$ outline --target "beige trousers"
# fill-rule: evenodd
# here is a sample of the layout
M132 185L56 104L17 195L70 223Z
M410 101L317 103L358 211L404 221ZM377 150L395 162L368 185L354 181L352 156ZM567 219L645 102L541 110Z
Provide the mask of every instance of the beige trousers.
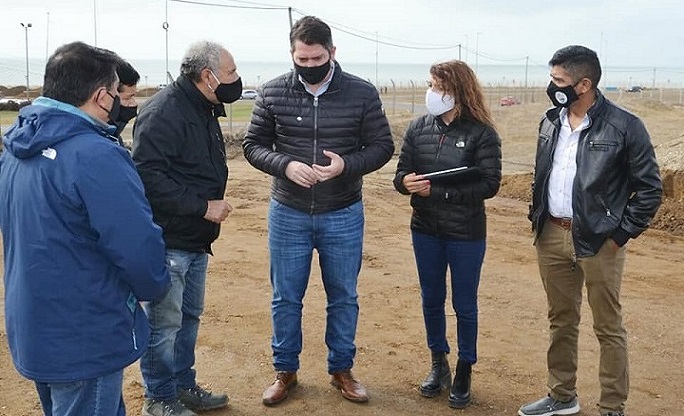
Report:
M625 247L616 250L613 241L607 240L595 256L586 258L575 258L571 231L548 221L536 243L540 274L547 296L550 327L550 343L547 354L548 384L551 396L556 400L567 401L576 395L576 377L578 357L578 342L582 288L586 284L588 302L592 311L594 332L600 344L599 380L601 387L599 405L601 413L612 411L622 411L628 396L629 385L628 368L627 337L622 321L620 298L620 290L625 258Z

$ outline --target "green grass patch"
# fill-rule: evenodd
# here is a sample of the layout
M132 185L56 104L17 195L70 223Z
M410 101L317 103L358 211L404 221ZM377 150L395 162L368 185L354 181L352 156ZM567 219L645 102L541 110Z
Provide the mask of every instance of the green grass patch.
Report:
M18 111L6 111L2 110L4 111L0 111L0 124L13 124L16 119L18 115Z
M249 122L251 118L252 111L255 101L256 100L240 100L230 105L225 105L226 113L226 119L230 119L232 110L232 122Z
M226 120L230 119L231 113L231 107L232 109L232 122L250 122L252 110L255 102L254 100L240 100L230 105L225 105L226 113L226 118L221 120ZM5 126L9 126L14 123L18 115L18 111L0 111L0 125Z

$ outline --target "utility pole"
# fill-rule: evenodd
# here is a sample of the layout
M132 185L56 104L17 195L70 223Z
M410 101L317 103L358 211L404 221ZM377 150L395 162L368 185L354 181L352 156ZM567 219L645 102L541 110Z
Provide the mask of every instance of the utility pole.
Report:
M293 26L292 13L292 7L288 7L288 13L289 19L290 31L291 31Z
M466 39L465 50L465 62L468 63L469 45L469 35L467 34L465 34Z
M23 28L24 28L25 34L25 41L26 63L26 99L28 100L30 99L29 92L30 85L29 76L29 64L28 41L28 29L33 26L32 25L31 23L23 24L25 23L20 23Z
M169 25L168 22L168 0L165 0L165 20L162 25L162 27L165 31L165 84L169 84L169 64L168 49L169 51L168 34Z
M652 88L655 89L656 83L656 74L657 68L655 67L654 66L653 71Z
M463 60L461 58L461 52L462 46L459 42L458 47L459 53L458 57L459 55L459 60Z
M45 62L47 63L49 56L49 30L50 18L50 14L48 10L47 14L47 18L46 35L46 43L45 58Z
M482 32L477 32L476 34L476 38L475 63L475 70L476 76L478 73L478 66L479 46L479 37L481 33Z
M94 46L97 46L97 1L93 0L93 12L94 32Z
M379 46L378 33L376 30L375 35L376 33L376 44L375 65L375 83L376 89L379 88L378 81L378 71L379 51Z
M525 75L524 88L523 103L527 102L526 101L528 90L528 76L529 60L529 56L526 56Z

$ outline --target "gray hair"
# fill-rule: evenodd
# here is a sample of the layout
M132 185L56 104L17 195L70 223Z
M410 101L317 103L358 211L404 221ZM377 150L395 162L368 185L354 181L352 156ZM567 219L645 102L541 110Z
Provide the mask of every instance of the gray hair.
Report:
M203 69L209 69L216 73L219 71L219 63L221 51L225 49L220 44L209 41L200 41L191 45L188 49L183 58L180 69L181 74L187 76L194 81L200 81L200 74Z

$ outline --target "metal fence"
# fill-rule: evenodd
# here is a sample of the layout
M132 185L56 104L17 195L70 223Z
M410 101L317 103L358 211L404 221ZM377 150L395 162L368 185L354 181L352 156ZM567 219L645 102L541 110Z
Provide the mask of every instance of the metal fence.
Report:
M404 113L415 115L425 113L424 97L426 89L425 83L411 82L409 87L400 87L390 86L380 87L379 91L387 113L393 115ZM545 88L536 87L532 88L504 86L496 87L483 87L485 98L491 108L520 104L539 103L550 103L546 94ZM610 88L602 91L605 96L615 101L619 101L625 98L656 101L666 104L680 106L684 105L684 88L647 88L637 92L629 92L625 90Z

